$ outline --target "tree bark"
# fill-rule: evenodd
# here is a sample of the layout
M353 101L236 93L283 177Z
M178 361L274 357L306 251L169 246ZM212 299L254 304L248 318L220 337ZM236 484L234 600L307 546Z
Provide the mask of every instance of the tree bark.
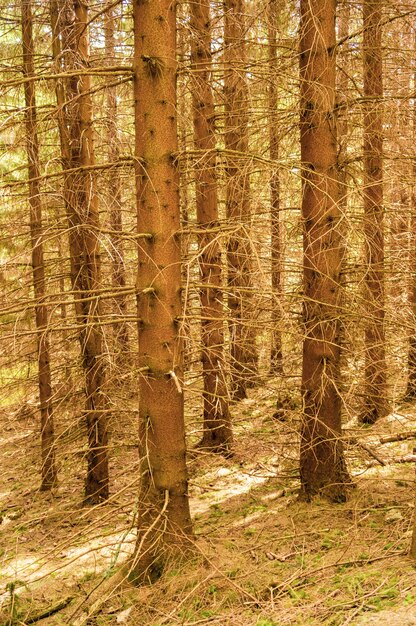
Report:
M203 436L199 446L217 452L229 452L232 441L232 432L225 372L223 319L224 315L221 279L221 251L217 236L210 229L218 227L218 206L217 201L215 120L214 103L211 82L211 46L210 5L209 0L199 0L191 3L191 59L193 106L194 141L198 160L196 176L196 204L198 225L202 232L199 237L201 283L208 285L201 288L202 348L203 379L204 385L203 397L204 407Z
M301 435L300 468L302 496L307 500L320 492L336 502L346 500L346 484L348 479L341 440L341 402L338 390L340 353L339 346L339 319L341 255L339 193L338 185L335 102L335 0L301 0L300 50L301 106L300 130L301 134L302 201L304 256L304 304L303 311L305 335L303 343L302 389L304 407Z
M409 338L408 365L408 379L406 391L406 399L413 400L416 398L416 278L415 274L416 262L416 158L414 158L412 164L412 178L413 182L411 200L411 211L410 250L409 258L410 264L411 281L410 294L410 301L413 329ZM412 126L413 142L416 142L416 99L413 99ZM416 69L413 74L413 85L416 85ZM414 37L414 50L416 54L416 31ZM416 558L416 532L415 537L414 557Z
M85 380L86 403L85 412L88 436L87 475L85 485L85 503L94 504L108 498L109 492L108 459L108 437L107 424L108 402L105 393L105 367L103 349L103 334L100 326L101 306L99 298L93 298L100 283L99 218L98 201L92 172L81 169L95 164L93 142L91 88L90 76L86 73L81 76L73 76L67 79L66 85L60 83L56 86L58 109L58 122L60 130L63 169L79 168L78 172L66 172L64 180L64 195L68 221L72 287L75 293L75 306L77 321L82 327L79 335ZM64 67L67 71L88 67L89 48L88 43L88 13L86 4L77 0L51 0L51 10L55 60L62 54Z
M227 250L228 278L228 305L230 312L229 325L231 364L231 378L233 398L238 400L246 397L247 388L253 386L257 372L257 354L253 316L254 315L253 298L250 292L252 286L251 248L249 239L250 221L250 168L248 156L248 93L245 73L246 67L244 12L245 6L244 0L225 0L224 45L224 65L225 125L224 136L227 158L226 212L228 219L238 230L230 235Z
M50 357L50 347L48 323L48 309L46 305L46 291L43 240L41 188L39 181L40 171L35 86L34 82L24 82L25 103L26 147L28 162L29 192L30 222L30 229L32 252L32 265L34 294L36 303L35 308L35 319L37 334L38 379L40 409L41 419L41 490L49 490L56 486L57 476L55 461L55 444ZM31 0L21 0L21 7L23 60L23 77L35 76L34 59L34 49L32 25L33 21Z
M349 140L349 134L348 115L349 111L348 94L349 70L348 72L349 46L348 37L351 11L349 2L339 3L338 26L338 38L345 41L342 48L343 55L338 58L339 73L337 75L337 97L336 95L338 134L338 162L339 184L339 197L338 204L340 209L343 228L341 230L341 248L342 264L340 276L341 280L342 302L341 300L339 341L340 345L340 370L342 381L341 386L344 386L344 374L347 370L348 364L348 356L351 352L351 347L348 340L348 325L347 312L350 308L346 306L347 300L347 291L348 278L347 274L348 262L348 231L347 224L348 202L348 193L347 148Z
M121 208L122 204L122 191L119 167L111 170L108 179L108 208L110 215L111 238L112 248L111 252L112 266L112 283L115 290L126 288L126 274L122 235L123 225ZM126 320L127 308L127 297L122 294L115 299L114 304L116 321L114 325L115 351L116 350L115 362L119 364L127 362L129 353L129 341L128 324ZM120 148L117 130L117 86L109 86L106 92L107 135L108 157L110 163L117 163L120 157ZM108 7L104 15L105 55L109 65L116 65L115 48L115 36L116 18L112 0L108 0Z
M368 320L365 332L365 362L364 403L360 417L361 422L371 424L387 414L389 410L387 398L387 372L385 352L385 330L384 326L385 308L384 265L384 217L383 194L383 122L382 101L383 93L381 36L382 0L365 0L363 6L363 49L364 95L365 99L364 112L364 228L365 250L365 297Z
M136 581L153 580L159 576L170 549L177 553L187 546L191 532L185 442L183 391L183 347L180 335L181 299L181 277L179 184L176 103L176 5L169 0L153 0L149 2L133 2L134 30L134 90L137 224L138 231L151 234L138 247L137 294L140 378L139 383L139 445L141 461L141 485L139 497L138 536L130 576Z
M272 302L272 332L270 374L283 374L282 331L281 300L283 292L283 278L282 265L283 253L282 230L280 216L280 177L277 163L279 156L279 129L275 120L275 116L278 108L277 65L277 26L279 15L279 0L270 0L268 11L268 45L270 73L268 92L269 106L269 148L272 170L270 185L271 217L271 264Z

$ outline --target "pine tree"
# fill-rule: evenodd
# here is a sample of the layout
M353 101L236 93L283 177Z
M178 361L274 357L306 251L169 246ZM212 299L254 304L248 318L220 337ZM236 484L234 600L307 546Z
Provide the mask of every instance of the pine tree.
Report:
M252 386L257 369L257 353L253 321L251 259L251 252L249 239L250 221L250 169L248 157L248 93L245 73L246 69L245 32L244 20L245 8L244 0L227 0L223 3L225 8L224 29L224 79L225 121L224 136L227 164L226 212L228 221L236 228L235 232L230 234L227 251L228 277L228 307L230 311L229 327L231 354L232 392L235 399L245 398L247 388Z
M341 401L338 388L340 355L339 344L339 320L341 255L339 193L338 185L335 100L335 0L301 0L300 48L301 116L302 209L304 257L304 302L303 307L304 329L302 376L303 414L300 455L301 490L306 500L321 492L337 502L345 499L347 475L341 439Z
M103 334L100 324L101 304L97 295L100 279L99 209L92 169L95 163L92 122L91 82L88 70L89 56L88 33L88 13L86 4L77 0L51 0L51 15L54 45L54 57L57 62L62 59L64 69L73 75L66 79L66 85L56 84L57 105L60 111L58 121L60 129L62 161L64 172L64 196L68 221L72 287L75 293L75 308L80 330L79 336L84 374L86 399L85 412L88 436L87 473L85 484L85 503L94 504L106 499L109 494L107 417L108 413L108 402L105 393L105 370ZM75 75L74 70L82 71Z
M383 189L383 116L382 112L383 84L383 68L381 38L382 33L381 22L381 0L363 0L363 35L364 109L364 175L363 182L365 257L365 297L368 320L365 332L366 353L365 358L364 406L360 418L363 423L372 423L388 413L387 390L387 374L385 350L385 330L384 325L385 309L384 262L384 222Z
M139 345L139 443L141 463L141 485L139 497L138 535L131 575L135 580L154 579L159 575L169 550L181 550L191 535L191 523L187 490L188 482L185 454L185 439L183 393L183 345L180 337L181 309L181 254L178 232L180 227L178 148L176 106L176 6L169 0L154 2L134 2L134 91L137 223L139 234L147 235L140 242L138 252L137 293Z
M33 283L35 299L35 316L37 336L38 374L39 397L41 420L41 454L42 458L41 477L41 490L48 490L54 487L57 481L57 475L55 461L55 442L52 395L53 397L50 361L50 350L48 310L46 303L45 266L44 262L42 212L42 197L39 180L40 174L39 149L35 87L35 83L29 80L24 82L25 101L26 147L28 160L30 227L32 250L32 261ZM29 78L35 76L32 24L33 20L31 0L21 0L23 60L23 71L24 77Z
M191 3L191 49L194 139L198 163L196 177L196 196L197 218L199 227L200 271L203 285L201 289L202 355L204 389L203 393L204 411L203 437L200 446L217 452L228 452L232 441L232 432L225 375L223 318L224 314L221 279L221 253L218 237L219 229L216 172L216 148L214 102L211 84L211 51L210 4L208 0L199 0Z

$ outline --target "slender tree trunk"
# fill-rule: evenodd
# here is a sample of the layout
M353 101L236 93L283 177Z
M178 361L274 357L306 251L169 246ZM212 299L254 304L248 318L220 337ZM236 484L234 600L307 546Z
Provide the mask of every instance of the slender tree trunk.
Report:
M111 233L112 282L115 290L126 288L126 275L122 235L123 228L121 207L122 203L122 188L119 168L115 168L110 174L108 180L108 193ZM126 320L127 308L127 297L122 294L115 299L114 303L117 320L114 326L116 357L116 363L126 362L129 352L129 340L128 325ZM108 158L110 163L116 163L120 157L120 148L117 133L117 86L110 86L106 92ZM115 38L116 18L112 0L108 0L108 8L104 15L105 53L109 64L115 64Z
M180 224L177 122L176 111L176 5L169 0L152 0L152 2L133 2L134 28L134 61L135 73L134 88L137 220L138 232L152 234L139 245L138 258L137 291L140 377L139 382L139 444L141 460L141 484L137 543L132 565L132 577L137 580L154 579L159 575L169 549L180 551L188 542L191 532L186 461L183 395L183 345L180 337L181 297L181 262L179 232Z
M412 560L416 562L416 497L415 500L415 506L413 510L413 527L412 532L411 543L409 551L409 555Z
M238 228L236 233L230 235L227 251L229 296L228 305L230 311L229 330L230 338L233 398L238 399L246 398L246 388L253 386L257 371L257 355L253 317L254 313L253 298L250 292L252 288L251 253L249 237L250 221L250 169L248 157L248 93L245 72L246 63L244 14L245 6L244 0L225 0L224 45L225 142L227 157L227 174L226 207L227 219Z
M61 138L63 168L79 168L75 171L66 172L64 194L68 220L71 263L71 280L76 300L75 308L78 322L83 327L79 334L85 379L86 405L85 409L88 437L87 472L85 487L85 503L94 504L108 498L109 485L108 468L108 441L107 422L108 404L104 389L105 381L105 371L102 330L100 326L100 300L93 298L100 283L99 228L98 200L92 173L82 168L94 165L94 149L93 142L91 88L90 78L87 73L81 76L73 76L67 79L66 90L61 84L57 85L58 116ZM52 21L54 32L54 55L57 60L58 45L62 51L64 68L70 70L88 68L88 14L86 4L77 0L53 0L51 4Z
M412 331L409 338L408 365L408 379L406 393L406 399L413 400L416 396L416 277L415 273L416 263L416 158L414 158L412 163L413 185L412 184L411 207L410 252L409 256L411 277L410 300L412 319ZM416 138L416 98L413 98L412 125L413 143L415 146ZM414 533L414 551L413 555L416 559L416 533ZM415 89L416 81L416 69L413 74L413 84ZM416 52L416 31L414 37L414 59Z
M35 308L35 318L37 334L38 376L39 395L41 419L41 490L50 490L57 484L57 476L55 462L55 445L50 358L50 348L48 322L48 310L46 306L46 294L43 240L41 191L39 181L40 172L35 89L35 83L29 81L24 83L25 100L26 144L28 163L30 220L30 227L32 251L32 264L34 295L36 303ZM21 0L22 22L23 70L24 77L35 76L33 35L32 28L32 9L31 0Z
M202 283L208 286L201 288L202 350L203 377L204 387L203 397L204 407L204 431L200 446L219 452L228 452L232 441L231 420L228 405L225 375L223 319L224 314L221 284L221 252L217 236L211 230L218 226L218 212L217 197L214 104L211 82L211 48L210 5L209 0L199 0L191 3L191 50L194 137L198 163L196 177L196 203L198 224L202 232L199 237L200 259L200 268Z
M368 320L365 332L365 362L364 405L359 419L364 423L372 423L389 412L387 398L387 373L386 369L384 320L385 312L384 263L384 218L383 195L383 122L382 101L383 93L381 36L382 0L365 0L363 5L364 91L365 102L364 109L364 199L365 273L365 297Z
M300 49L301 109L302 209L304 228L304 314L305 335L303 347L302 387L304 410L301 437L300 460L301 486L303 497L310 499L314 494L321 493L336 501L345 501L347 476L341 439L341 403L338 390L339 372L339 315L341 258L340 223L341 216L338 204L338 186L335 101L335 0L301 0Z
M341 285L342 295L340 315L340 329L339 333L340 353L340 371L342 377L348 365L347 358L351 348L348 344L347 333L348 325L346 315L347 311L346 302L346 289L348 281L347 273L348 259L348 239L347 223L348 201L348 177L346 164L349 126L348 121L348 86L349 76L347 63L348 59L348 45L346 41L342 48L343 56L337 61L340 68L337 78L337 92L338 152L339 198L338 203L341 214L341 250L342 261L341 274ZM338 27L338 35L340 40L348 39L350 18L350 3L345 1L339 4Z
M277 163L279 156L279 129L275 120L278 104L278 90L277 83L278 79L276 66L277 60L277 51L276 42L280 0L270 0L268 18L268 39L270 72L269 87L269 147L272 170L270 185L271 213L271 276L273 301L272 306L272 332L270 373L275 374L283 373L282 331L281 333L282 320L280 299L281 301L283 291L283 282L282 261L283 253L282 230L280 216L280 181Z

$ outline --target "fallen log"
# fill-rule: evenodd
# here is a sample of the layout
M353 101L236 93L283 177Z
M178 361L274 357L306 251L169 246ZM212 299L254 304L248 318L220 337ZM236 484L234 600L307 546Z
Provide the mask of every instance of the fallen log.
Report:
M400 433L393 435L382 437L380 439L380 443L383 444L393 442L402 441L404 440L416 438L416 430L412 430L414 431L408 431Z

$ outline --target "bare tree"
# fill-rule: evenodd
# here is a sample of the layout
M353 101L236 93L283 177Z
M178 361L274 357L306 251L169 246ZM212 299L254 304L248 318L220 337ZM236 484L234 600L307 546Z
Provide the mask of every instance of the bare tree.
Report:
M91 81L88 71L89 57L88 32L88 13L86 4L77 0L51 0L51 12L54 41L54 56L58 63L61 58L65 69L70 73L65 85L58 83L56 87L61 143L62 161L64 169L64 196L68 221L72 287L75 294L75 307L78 322L81 328L79 335L85 379L86 405L85 412L88 435L87 474L85 485L85 502L93 504L106 499L109 493L108 458L108 435L107 428L108 402L105 393L105 356L103 350L103 333L100 325L101 305L97 292L100 282L99 208L92 167L95 165L92 120Z
M245 398L247 387L252 386L257 367L257 355L254 326L252 321L253 313L251 251L248 233L250 226L250 168L248 160L248 93L245 73L246 69L245 32L244 18L245 6L244 0L225 0L224 37L224 76L225 122L224 137L227 156L227 173L226 206L227 219L235 226L235 232L230 234L227 253L228 271L228 306L230 311L229 324L232 378L232 392L235 399Z
M126 274L122 235L123 231L122 208L122 187L119 167L115 167L108 176L108 197L111 233L112 284L115 290L126 288ZM117 88L114 84L106 89L107 141L108 158L110 163L117 163L120 157L120 143L118 137L118 121ZM126 320L127 306L127 300L125 294L120 294L115 298L114 303L116 319L114 326L116 357L116 362L126 361L129 353L129 340L128 325ZM115 47L116 43L115 32L117 21L113 0L108 0L108 7L104 14L105 56L109 65L115 64Z
M203 286L201 290L202 354L204 388L203 396L204 406L204 431L200 446L217 452L227 452L232 442L232 432L225 375L223 319L224 314L221 279L221 251L218 239L218 204L217 200L215 119L214 104L211 82L211 49L210 4L208 0L191 1L191 49L194 139L198 162L196 177L196 196L197 218L199 227L200 269Z
M42 459L41 476L41 490L48 490L54 487L57 481L57 475L55 461L55 444L50 357L50 347L48 321L48 309L46 305L46 291L43 240L44 236L42 222L42 197L39 179L40 175L39 152L35 83L28 79L24 84L25 101L26 145L28 163L30 222L30 229L32 249L32 261L33 283L35 299L35 316L37 336L38 374L39 397L41 420L41 455ZM32 27L33 21L31 0L21 0L23 63L23 72L25 78L35 77L33 33Z
M408 364L408 379L406 393L406 399L413 400L416 396L416 332L415 328L416 324L416 281L414 273L416 266L416 160L413 158L412 167L412 184L411 207L410 253L410 270L412 274L410 294L410 302L412 310L412 319L413 329L410 335L409 341ZM416 140L416 98L413 102L412 128L413 144ZM414 532L413 556L416 558L416 532ZM413 85L416 85L416 68L413 73ZM416 52L416 28L414 34L414 52Z
M303 344L302 389L304 406L301 437L300 460L301 488L306 500L321 492L336 501L345 500L347 475L341 439L341 402L338 388L340 355L339 344L339 319L341 254L340 225L341 217L339 205L335 108L335 0L301 0L300 50L301 106L301 135L303 244L304 248L304 299L303 310L305 333Z
M283 276L282 267L282 256L283 252L282 231L280 215L280 179L277 161L279 157L279 138L280 130L275 120L278 104L277 47L277 26L279 18L280 0L270 0L268 7L268 39L270 74L268 91L269 105L269 144L270 158L272 162L272 171L270 183L271 217L271 276L273 301L272 314L272 327L271 360L270 371L274 374L283 372L283 359L281 326L282 322L278 300L282 294L282 280Z
M132 566L132 577L154 579L160 572L169 549L181 550L191 535L191 523L187 490L188 482L185 454L185 438L183 392L183 347L180 335L181 313L181 252L178 234L180 226L179 173L176 161L178 146L176 108L176 5L169 0L154 2L134 2L134 94L137 216L138 233L143 235L138 251L137 293L139 345L139 442L141 462L141 485L139 497L138 536Z
M364 405L360 418L363 423L373 423L379 418L387 414L389 409L387 399L387 374L385 350L385 335L384 240L383 171L383 115L382 111L383 85L383 66L381 40L382 0L365 0L363 4L363 61L364 83L364 187L363 191L364 201L365 269L365 299L368 318L365 333L366 352L365 357Z

